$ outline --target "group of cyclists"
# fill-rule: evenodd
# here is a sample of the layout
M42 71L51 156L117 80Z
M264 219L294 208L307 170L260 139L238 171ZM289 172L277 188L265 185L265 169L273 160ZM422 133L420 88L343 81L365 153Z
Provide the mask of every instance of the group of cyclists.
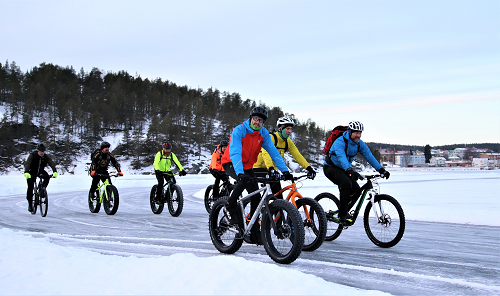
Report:
M276 177L282 174L285 180L293 180L293 176L283 160L284 153L289 152L294 158L307 172L309 178L314 179L317 173L299 151L290 137L295 123L289 116L280 117L277 122L277 132L271 133L263 126L268 117L268 112L266 108L259 106L252 108L249 118L233 129L229 141L223 139L213 153L209 169L215 180L213 195L216 199L219 194L218 190L220 182L228 182L230 177L237 181L225 206L229 222L237 227L243 228L241 220L236 218L240 215L237 205L237 200L244 190L250 193L255 191L259 188L255 178L267 175ZM356 181L363 177L350 166L358 151L365 158L372 167L380 173L382 177L389 178L390 174L375 158L366 144L360 139L365 126L359 121L351 121L346 132L334 141L323 164L323 170L326 177L339 187L340 197L339 217L341 222L348 226L352 221L349 210L359 197L359 186ZM52 177L57 178L57 172L54 162L49 155L45 153L46 148L43 144L39 144L36 151L30 154L25 165L25 175L28 186L26 198L29 204L28 211L33 211L32 199L33 189L36 176L44 177L44 186L48 185L50 177L44 168L49 165L53 172ZM94 194L100 180L106 179L108 165L112 164L116 169L119 175L123 176L119 164L110 152L110 143L102 142L100 148L91 156L90 175L92 179L90 193ZM155 155L154 164L155 173L158 183L156 197L160 198L166 174L170 173L171 167L174 163L178 168L180 177L188 174L172 151L172 145L168 142L163 142L161 151ZM251 242L262 245L259 224L255 223L251 232ZM260 195L256 194L251 201L250 216L254 213L260 200ZM276 195L281 189L280 182L274 182L271 188Z

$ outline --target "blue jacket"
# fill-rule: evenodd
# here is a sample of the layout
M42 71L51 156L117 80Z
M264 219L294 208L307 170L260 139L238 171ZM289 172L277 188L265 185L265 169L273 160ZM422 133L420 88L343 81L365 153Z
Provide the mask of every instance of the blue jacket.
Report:
M352 140L349 136L349 131L345 131L342 136L336 139L330 148L329 155L334 165L345 170L351 167L351 163L358 152L358 143L359 145L359 152L368 162L374 169L378 171L382 166L375 158L366 144L361 140L357 143ZM348 146L347 147L347 156L346 151L345 139L347 139ZM324 165L329 165L325 159Z
M250 126L250 118L238 126L234 128L230 138L229 144L222 158L222 164L232 162L234 168L237 175L244 173L244 170L252 169L254 164L257 160L259 153L263 147L269 154L281 172L289 171L280 154L274 145L267 129L263 127L258 131L254 131Z

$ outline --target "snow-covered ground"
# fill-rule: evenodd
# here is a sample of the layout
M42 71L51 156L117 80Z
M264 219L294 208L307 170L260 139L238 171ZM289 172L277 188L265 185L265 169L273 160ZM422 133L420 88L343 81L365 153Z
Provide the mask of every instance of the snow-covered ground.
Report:
M0 294L273 294L312 295L316 294L341 295L382 295L382 292L361 290L328 282L315 276L284 268L278 265L250 261L236 256L215 256L202 258L183 252L170 256L143 258L105 255L87 250L52 244L47 238L37 238L26 236L5 228L0 230ZM407 220L432 221L483 225L500 226L500 201L497 196L500 189L500 171L458 170L391 170L391 179L380 181L381 192L395 196L403 207ZM90 177L83 175L63 175L51 180L48 193L82 190L87 190L90 185ZM25 202L24 196L26 188L24 176L18 173L0 177L0 199L15 196L19 196L19 202ZM316 180L303 182L300 192L305 196L313 197L322 192L329 191L336 194L337 190L320 172ZM130 175L115 180L121 190L141 186L150 186L156 182L154 176ZM190 175L182 178L182 184L194 183L208 185L214 181L210 175ZM203 189L194 195L199 198L203 198Z

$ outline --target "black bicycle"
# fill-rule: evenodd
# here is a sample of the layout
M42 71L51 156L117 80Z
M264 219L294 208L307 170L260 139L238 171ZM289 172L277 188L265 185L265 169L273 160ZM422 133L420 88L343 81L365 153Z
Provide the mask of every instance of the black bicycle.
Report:
M34 188L32 198L32 210L30 214L35 215L37 211L37 206L41 207L40 208L40 213L43 218L47 215L48 207L48 196L46 188L43 183L43 178L47 176L40 174L37 176L39 180L37 185L35 181ZM50 179L53 176L49 176Z
M205 207L207 212L210 213L214 203L218 200L219 197L225 196L229 196L232 191L234 187L234 183L233 185L229 180L222 182L223 183L219 185L219 196L214 198L213 193L214 184L210 185L206 188L204 199L204 201Z
M168 177L163 186L162 190L162 194L157 200L156 194L158 185L156 183L152 188L150 194L150 203L151 209L154 214L161 214L164 208L164 204L167 203L169 212L173 217L178 217L181 213L183 209L183 203L184 203L182 190L180 186L176 184L175 174L169 173L163 173L168 176Z
M357 193L361 195L355 209L350 212L353 222L349 224L343 224L340 220L338 215L340 202L336 196L327 192L319 194L315 198L324 209L328 221L326 241L331 241L337 238L343 230L354 224L361 210L362 205L365 200L368 200L364 213L364 225L365 231L370 240L376 245L380 247L387 248L395 246L402 238L405 230L405 216L402 208L398 201L392 196L385 194L379 194L380 190L378 180L382 177L379 175L366 175L367 182L363 185ZM349 210L354 205L355 200L348 205Z

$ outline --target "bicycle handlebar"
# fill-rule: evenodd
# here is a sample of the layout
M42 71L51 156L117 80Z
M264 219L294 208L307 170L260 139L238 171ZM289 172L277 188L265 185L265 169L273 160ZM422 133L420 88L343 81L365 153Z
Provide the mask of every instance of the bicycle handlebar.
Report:
M120 175L116 173L117 174L95 174L95 176L106 177L120 177Z

